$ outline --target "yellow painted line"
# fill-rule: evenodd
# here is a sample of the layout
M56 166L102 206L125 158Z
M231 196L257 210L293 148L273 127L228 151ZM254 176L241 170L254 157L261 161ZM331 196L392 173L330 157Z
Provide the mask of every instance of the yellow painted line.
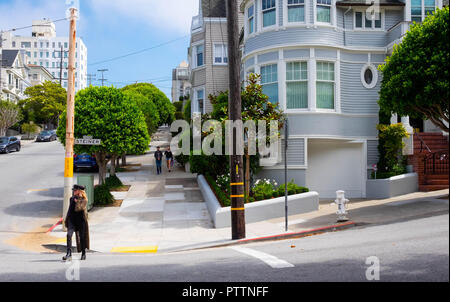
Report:
M27 192L38 192L49 191L49 189L31 189L27 190Z
M111 249L111 253L156 253L158 248L157 246L139 246L137 247L115 247Z
M241 211L245 210L245 208L231 208L232 211Z
M243 198L246 196L242 195L230 195L231 198Z
M244 183L242 182L240 183L232 183L229 185L233 186L237 186L244 185Z
M54 241L53 244L59 244L63 243L66 244L66 242L67 238L65 237L61 238L59 238Z

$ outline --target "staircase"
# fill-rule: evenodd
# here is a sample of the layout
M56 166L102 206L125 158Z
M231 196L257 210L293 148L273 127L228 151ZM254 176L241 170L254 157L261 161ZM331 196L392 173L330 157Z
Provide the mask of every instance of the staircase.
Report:
M449 143L448 138L441 133L414 133L414 155L409 157L409 163L414 166L414 170L419 176L419 191L427 192L432 191L445 189L449 189L449 151Z

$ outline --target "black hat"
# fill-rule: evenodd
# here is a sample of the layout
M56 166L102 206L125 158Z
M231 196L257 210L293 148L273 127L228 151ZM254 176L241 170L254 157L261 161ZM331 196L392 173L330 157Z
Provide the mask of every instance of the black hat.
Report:
M72 190L75 191L76 190L80 190L84 191L85 189L85 187L80 185L74 185Z

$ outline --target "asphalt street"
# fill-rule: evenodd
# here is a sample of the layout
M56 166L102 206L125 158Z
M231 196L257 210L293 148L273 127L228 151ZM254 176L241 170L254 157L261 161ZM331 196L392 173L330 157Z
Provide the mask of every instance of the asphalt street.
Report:
M298 239L250 244L241 246L182 252L169 254L141 255L88 254L87 261L79 262L79 253L70 264L60 261L62 254L4 253L0 255L4 261L0 262L0 281L49 281L60 282L93 281L144 282L257 282L347 281L365 281L369 282L398 281L449 281L449 215L443 215L381 226L371 226ZM377 279L368 280L367 276Z

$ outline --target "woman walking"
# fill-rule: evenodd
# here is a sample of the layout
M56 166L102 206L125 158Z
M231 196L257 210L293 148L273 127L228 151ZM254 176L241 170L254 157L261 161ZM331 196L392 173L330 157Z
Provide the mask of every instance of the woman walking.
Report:
M173 162L174 160L173 155L171 151L170 146L169 146L165 152L166 159L167 163L167 167L169 171L170 173L173 166Z
M85 187L78 185L74 185L73 189L73 195L70 200L70 205L66 216L65 225L67 229L67 254L63 258L64 261L70 261L72 257L72 250L71 252L73 232L76 234L77 251L82 253L81 260L86 260L86 249L89 249L89 232L87 214L87 206L88 200L87 196L85 192Z

